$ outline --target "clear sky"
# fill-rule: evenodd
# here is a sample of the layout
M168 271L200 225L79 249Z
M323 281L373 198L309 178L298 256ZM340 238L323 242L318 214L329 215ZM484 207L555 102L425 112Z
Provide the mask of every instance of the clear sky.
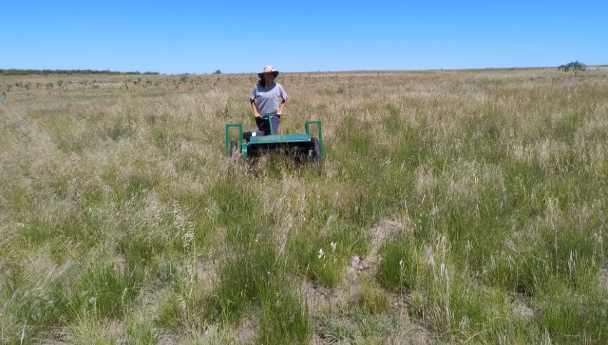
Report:
M210 73L218 69L225 73L260 72L265 64L285 72L363 70L403 70L556 66L577 60L588 65L608 64L608 1L519 1L419 1L329 1L244 1L236 0L194 1L167 0L49 1L0 1L0 69L87 69L121 71L151 71L169 74L190 73Z

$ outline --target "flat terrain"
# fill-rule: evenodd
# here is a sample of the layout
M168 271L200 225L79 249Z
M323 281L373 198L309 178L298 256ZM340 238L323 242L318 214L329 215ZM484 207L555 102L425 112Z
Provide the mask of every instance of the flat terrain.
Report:
M322 120L325 157L320 169L275 155L254 162L224 157L225 123L242 123L248 131L255 128L248 99L255 75L115 76L6 76L7 100L0 102L0 343L13 344L440 344L447 343L536 344L608 343L608 158L608 69L592 67L576 76L553 69L520 69L402 72L285 73L278 77L290 97L279 132L303 133L306 120Z

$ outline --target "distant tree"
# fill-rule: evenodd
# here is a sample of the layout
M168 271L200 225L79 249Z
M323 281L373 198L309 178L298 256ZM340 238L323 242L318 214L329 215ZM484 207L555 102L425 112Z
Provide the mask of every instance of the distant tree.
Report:
M574 70L575 74L575 76L577 75L577 71L585 71L586 67L587 66L583 63L582 63L577 60L564 65L560 65L557 70L562 70L567 73L570 69Z
M216 70L211 74L222 74L222 71L220 69L218 69Z

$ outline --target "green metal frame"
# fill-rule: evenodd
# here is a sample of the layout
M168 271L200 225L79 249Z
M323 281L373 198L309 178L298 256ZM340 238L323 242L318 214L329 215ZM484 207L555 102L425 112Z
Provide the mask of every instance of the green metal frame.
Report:
M238 148L241 149L242 147L243 135L242 124L226 124L226 134L225 138L226 156L230 156L229 147L229 128L231 127L235 127L239 129L239 144Z
M272 120L273 115L276 116L275 114L269 113L267 114L262 114L261 117L263 118L267 118L269 122L270 131L270 135L274 135L275 134L273 129L272 122L271 118Z
M320 147L320 156L323 157L323 153L322 134L322 127L320 119L315 121L307 121L305 126L306 130L306 134L310 137L310 133L309 126L311 124L317 124L318 126L319 145Z
M226 131L225 142L226 156L230 155L230 144L229 132L231 127L234 127L238 128L239 134L238 147L241 152L246 156L247 154L246 149L246 145L243 144L243 133L242 124L226 124ZM310 132L310 125L317 124L318 136L319 140L320 152L321 157L323 157L323 150L322 129L322 125L320 120L316 120L314 121L307 121L305 126L306 130L306 134L310 140L311 137ZM283 135L277 136L276 141L270 141L273 142L292 142L292 140L297 141L305 141L297 136L303 136L303 134L292 134L290 135ZM271 118L275 114L264 114L263 117L268 118L271 132L271 135L274 135L273 131Z
M252 136L250 139L250 143L254 145L263 144L272 144L302 142L309 142L311 141L309 136L303 133L298 134L280 134L260 136Z
M241 147L241 152L245 158L246 157L248 156L248 148L247 144L242 144Z

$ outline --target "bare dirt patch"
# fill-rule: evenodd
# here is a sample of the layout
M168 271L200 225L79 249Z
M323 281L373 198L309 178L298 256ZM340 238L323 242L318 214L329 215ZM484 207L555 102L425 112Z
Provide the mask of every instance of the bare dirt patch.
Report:
M401 222L389 219L380 219L371 230L372 238L370 250L366 257L362 261L361 269L367 270L370 275L375 274L379 257L378 252L380 248L386 241L400 233L406 232L407 228L405 224Z
M335 290L329 290L322 286L308 280L306 280L302 286L302 292L306 299L306 302L310 313L313 314L317 313L322 310L335 310L340 304L342 294Z
M218 267L216 259L210 258L212 259L208 259L202 260L197 262L196 272L198 280L203 286L203 288L210 289L213 287L213 283L217 278L217 271Z
M529 297L522 293L518 293L518 294L512 297L512 306L513 312L521 317L526 318L530 318L534 316L534 311L531 306L531 302Z
M66 328L56 328L58 329L53 329L47 333L47 339L42 340L39 344L42 345L61 345L70 344L69 339L69 330Z
M172 334L159 334L157 341L158 340L158 345L175 345L186 344L186 342L183 336Z
M250 344L254 343L259 333L259 326L258 317L250 317L244 319L239 325L231 334L230 338L237 343Z

